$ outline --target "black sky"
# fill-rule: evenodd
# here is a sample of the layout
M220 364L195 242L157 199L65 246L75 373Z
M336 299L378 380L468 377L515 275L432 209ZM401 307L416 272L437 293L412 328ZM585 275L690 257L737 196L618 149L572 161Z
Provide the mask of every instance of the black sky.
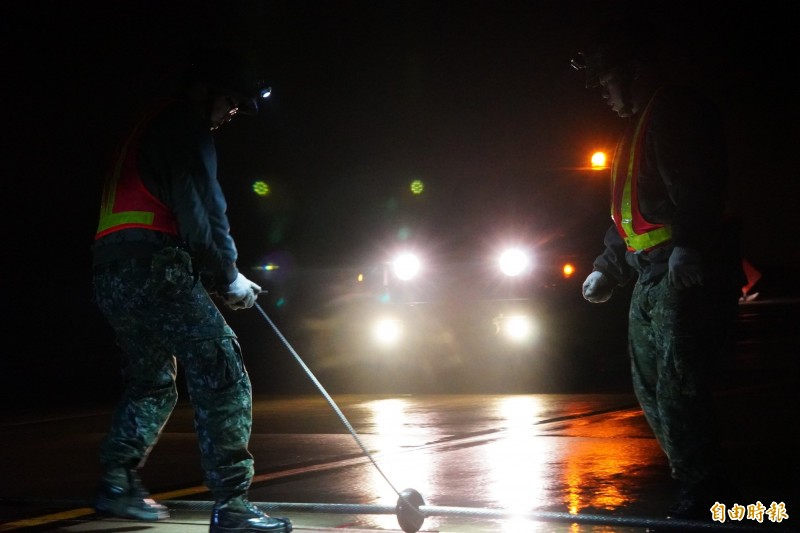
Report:
M421 177L447 219L490 206L493 197L502 202L525 194L546 189L550 169L582 165L589 148L612 145L621 125L567 64L596 19L625 5L621 2L559 1L532 2L350 1L248 1L224 2L17 2L8 6L3 21L9 69L5 78L13 121L4 130L11 182L22 185L15 209L37 196L42 209L21 209L33 225L52 217L74 231L58 237L59 252L85 253L95 220L97 189L110 149L137 112L175 83L189 53L199 44L220 43L248 52L274 86L274 96L257 119L245 119L219 134L221 174L233 204L231 214L238 224L249 225L251 214L235 206L256 176L273 181L288 201L281 212L284 238L334 243L317 229L330 223L362 240L362 227L380 218L381 204L400 194L410 178ZM750 255L771 263L773 248L764 233L796 225L796 206L782 188L798 178L792 150L797 144L797 107L792 89L795 38L782 2L769 2L718 9L715 2L650 2L666 30L676 67L715 97L729 120L735 203L746 215L753 214L747 236ZM58 233L34 228L40 244ZM785 242L792 260L798 262L797 247Z
M218 43L245 51L262 68L275 91L259 117L239 119L219 133L220 178L229 197L231 222L244 261L254 263L275 250L288 250L301 263L315 264L345 260L392 237L395 224L411 220L429 239L464 241L502 227L517 227L538 238L558 227L581 232L600 246L605 227L596 227L595 215L606 211L603 183L577 169L594 147L611 148L623 124L568 65L597 19L627 6L620 1L328 1L288 0L63 2L34 0L5 3L0 25L3 40L4 176L8 191L6 277L12 288L8 303L16 312L10 328L33 344L42 323L60 321L56 334L97 328L90 298L90 246L96 220L101 179L112 148L135 115L176 83L188 55L199 45ZM798 42L793 13L786 2L731 3L681 0L645 3L664 29L674 72L707 91L725 113L731 147L732 201L745 220L745 254L761 268L800 267L798 188L798 107L795 96ZM405 188L411 178L423 178L429 190L423 206L410 205ZM277 191L270 205L259 204L249 189L253 179L266 179ZM83 331L74 344L91 351L92 331Z

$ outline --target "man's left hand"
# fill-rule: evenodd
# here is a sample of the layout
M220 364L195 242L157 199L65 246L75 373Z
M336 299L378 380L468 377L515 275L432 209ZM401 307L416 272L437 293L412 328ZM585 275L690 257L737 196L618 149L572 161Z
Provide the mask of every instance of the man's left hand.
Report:
M224 301L228 307L234 310L246 309L252 307L255 303L257 296L262 290L260 286L246 278L243 274L238 273L236 278L222 295Z
M690 248L682 247L675 247L672 252L669 259L669 271L668 275L670 284L678 289L683 289L696 286L703 285L704 281L703 276L703 268L701 256L697 251Z

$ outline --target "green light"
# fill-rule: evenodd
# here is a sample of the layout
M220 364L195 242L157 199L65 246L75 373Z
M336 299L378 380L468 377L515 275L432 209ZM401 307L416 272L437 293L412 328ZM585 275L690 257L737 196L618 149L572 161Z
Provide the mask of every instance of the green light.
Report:
M424 189L424 185L421 179L416 179L411 182L410 189L413 194L418 195L422 193Z
M252 186L253 190L257 195L262 196L266 196L270 193L270 189L268 184L263 181L259 180L254 182Z
M272 271L276 270L280 268L279 265L272 263L267 263L261 267L262 270L267 271Z

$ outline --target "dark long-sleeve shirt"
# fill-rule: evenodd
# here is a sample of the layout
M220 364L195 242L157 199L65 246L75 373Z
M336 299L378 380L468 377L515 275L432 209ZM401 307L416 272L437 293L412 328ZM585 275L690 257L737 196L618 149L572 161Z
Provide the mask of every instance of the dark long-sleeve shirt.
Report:
M723 122L715 107L708 99L691 89L680 87L664 87L655 96L651 117L644 135L644 152L638 175L636 176L639 208L645 219L653 223L670 224L672 228L672 240L667 244L647 252L631 253L612 223L604 238L605 250L594 262L594 269L612 277L620 284L624 284L637 273L641 282L658 278L667 271L669 255L675 246L691 248L701 253L708 263L714 262L721 254L726 238L723 234L728 182L727 153ZM630 135L639 117L633 116L625 135Z
M146 256L165 246L182 246L192 255L195 270L214 286L226 287L239 274L236 266L237 252L226 213L227 207L226 200L217 178L217 158L215 144L207 122L189 102L177 100L166 106L147 126L140 139L137 163L143 184L157 198L167 206L177 219L179 234L178 239L161 232L136 228L124 229L107 235L96 241L93 250L95 265L133 256Z

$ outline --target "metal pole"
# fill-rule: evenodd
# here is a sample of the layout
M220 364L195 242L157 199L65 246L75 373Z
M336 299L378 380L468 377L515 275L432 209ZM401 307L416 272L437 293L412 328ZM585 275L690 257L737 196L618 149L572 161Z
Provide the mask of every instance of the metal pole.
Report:
M517 512L501 509L421 505L417 508L426 517L434 516L467 517L494 519L525 519L537 522L551 522L571 524L604 525L637 528L656 528L660 531L672 531L695 532L703 531L716 532L740 532L763 533L767 530L783 533L798 533L795 528L782 528L778 525L753 525L707 521L681 520L674 519L582 513L572 513L553 511L541 511ZM381 505L310 503L251 502L266 512L298 512L340 514L396 514L395 506ZM160 502L172 509L197 510L210 510L213 502L167 500Z

